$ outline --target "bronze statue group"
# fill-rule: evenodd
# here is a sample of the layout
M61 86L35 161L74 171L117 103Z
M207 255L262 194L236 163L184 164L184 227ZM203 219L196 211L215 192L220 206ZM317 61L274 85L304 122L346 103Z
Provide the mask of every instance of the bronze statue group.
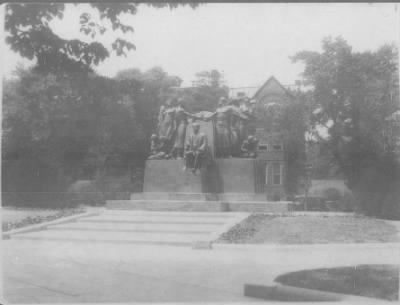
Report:
M195 114L189 113L184 108L184 100L181 98L175 99L171 98L166 101L165 105L161 106L158 118L158 124L157 133L152 134L151 139L151 150L149 159L184 159L185 163L184 170L190 169L194 174L200 168L204 162L210 155L207 136L202 132L200 132L200 125L195 121L213 122L215 138L215 158L222 158L240 157L255 158L257 155L258 140L255 136L255 128L253 124L255 120L254 111L255 101L251 101L247 98L229 100L223 97L218 101L218 106L215 112L209 112L205 111ZM192 122L192 133L186 138L187 127L190 119Z

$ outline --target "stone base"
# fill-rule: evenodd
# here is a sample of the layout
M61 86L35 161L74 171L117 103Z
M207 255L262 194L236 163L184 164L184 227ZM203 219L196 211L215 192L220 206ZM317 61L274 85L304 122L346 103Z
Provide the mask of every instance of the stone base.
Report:
M184 201L211 201L232 202L245 201L254 202L273 201L271 200L267 200L266 194L246 193L224 193L220 194L206 193L180 193L168 192L170 193L162 192L144 192L142 193L134 193L130 194L130 199L133 200L149 200ZM115 198L115 200L120 200L129 199L129 198Z
M230 159L215 159L217 173L219 178L221 179L221 185L218 193L255 193L255 164L253 159L230 158Z
M130 200L164 200L171 201L175 200L184 201L218 201L219 199L218 194L206 193L175 193L155 192L145 192L141 193L134 193L130 194Z
M144 192L148 193L152 192L157 193L167 192L168 193L255 193L255 164L253 159L247 159L234 158L230 159L216 159L211 161L208 165L195 175L189 171L183 171L184 164L183 160L146 160L144 183Z
M202 177L204 175L201 171L194 175L192 172L183 170L184 164L184 160L147 160L145 168L144 185L144 192L165 192L188 193L202 193L204 192L203 188Z

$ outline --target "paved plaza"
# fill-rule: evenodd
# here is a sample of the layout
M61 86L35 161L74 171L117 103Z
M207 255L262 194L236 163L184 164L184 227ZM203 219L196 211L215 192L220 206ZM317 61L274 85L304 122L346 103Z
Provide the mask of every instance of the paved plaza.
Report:
M9 303L60 302L198 302L258 302L263 300L245 297L243 293L245 284L273 285L273 280L279 275L287 272L304 269L364 264L398 264L400 256L400 244L393 243L367 244L283 245L217 245L210 249L193 249L189 244L185 245L147 244L135 242L111 242L103 240L101 236L128 234L133 236L140 233L113 232L113 226L107 223L113 212L96 216L97 222L81 221L59 225L58 229L20 234L25 238L4 240L2 244L4 284L4 296ZM216 214L207 213L207 224L196 224L202 217L202 213L186 215L186 221L192 221L191 233L185 234L190 237L201 235L192 233L198 230L206 230L215 219L222 219ZM168 222L164 217L166 225L179 229L176 223L183 220L171 214ZM135 230L139 224L127 224L119 217L121 227L114 227L120 230L124 229ZM74 238L54 238L55 234L69 236L74 232ZM147 218L163 216L156 211L153 216L146 214ZM102 230L94 230L93 226L102 224ZM159 223L148 230L161 229ZM141 232L140 234L154 234Z

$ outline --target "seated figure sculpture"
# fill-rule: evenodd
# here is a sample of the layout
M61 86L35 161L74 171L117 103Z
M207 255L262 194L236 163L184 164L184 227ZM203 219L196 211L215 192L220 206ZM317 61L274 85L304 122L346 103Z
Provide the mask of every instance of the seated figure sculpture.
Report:
M242 155L243 157L248 158L255 158L257 157L257 153L258 139L254 136L253 135L249 135L246 140L244 140L241 147Z
M149 160L160 159L168 159L169 157L168 153L166 151L166 139L155 134L152 134L151 139L150 155L148 158Z
M207 138L205 134L200 132L200 127L198 123L194 122L192 125L193 133L189 137L186 144L185 151L185 165L184 170L189 169L195 174L197 170L201 168L207 153L208 145Z

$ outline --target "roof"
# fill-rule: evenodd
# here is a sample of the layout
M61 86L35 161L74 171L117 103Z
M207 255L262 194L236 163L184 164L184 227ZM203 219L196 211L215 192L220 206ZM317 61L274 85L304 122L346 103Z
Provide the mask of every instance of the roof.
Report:
M274 76L271 76L257 91L252 98L255 99L258 97L258 96L264 89L273 84L277 85L280 88L284 91L286 95L292 96L292 95L289 90L282 85Z
M238 94L238 93L242 93L249 98L253 96L255 92L259 89L259 86L255 87L248 87L230 88L229 94L230 98L237 98Z

